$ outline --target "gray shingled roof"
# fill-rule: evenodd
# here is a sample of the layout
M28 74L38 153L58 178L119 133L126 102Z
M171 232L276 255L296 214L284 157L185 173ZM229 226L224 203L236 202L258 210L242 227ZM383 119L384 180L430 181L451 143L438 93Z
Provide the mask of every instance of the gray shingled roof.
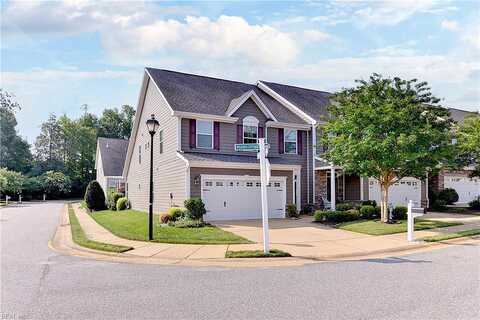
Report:
M461 124L462 123L463 123L466 117L475 116L479 116L479 113L477 112L468 111L452 108L448 108L449 111L452 119L456 122Z
M201 162L203 161L211 163L213 162L232 163L260 163L256 156L250 155L236 155L211 153L189 152L185 152L181 154L188 160L191 161L197 161ZM268 157L270 164L291 164L290 160L279 157Z
M271 82L261 81L277 93L316 120L327 120L328 116L328 112L327 107L330 102L329 100L332 95L331 93L286 85Z
M224 116L227 109L230 105L233 99L237 99L251 90L255 92L279 122L302 123L306 123L295 114L287 109L274 99L265 93L255 85L239 82L171 71L151 68L146 68L148 72L164 95L172 108L176 111L191 112Z
M124 139L119 139L107 138L99 137L97 141L102 160L103 171L105 176L122 176L123 169L125 161L129 141Z

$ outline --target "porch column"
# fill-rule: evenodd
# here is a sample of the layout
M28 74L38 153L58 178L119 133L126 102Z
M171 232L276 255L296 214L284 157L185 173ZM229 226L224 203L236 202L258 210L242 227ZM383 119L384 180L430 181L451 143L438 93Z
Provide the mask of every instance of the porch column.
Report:
M335 167L332 166L331 169L331 178L330 182L331 196L331 200L330 198L331 204L331 210L336 210L336 193L335 182L336 178L335 173Z

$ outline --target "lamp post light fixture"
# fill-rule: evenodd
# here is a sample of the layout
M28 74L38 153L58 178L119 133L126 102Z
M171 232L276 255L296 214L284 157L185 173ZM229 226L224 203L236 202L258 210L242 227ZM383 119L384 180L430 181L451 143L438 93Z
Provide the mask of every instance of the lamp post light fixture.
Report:
M149 205L149 240L153 240L153 138L159 126L159 122L155 118L154 114L152 114L150 119L146 121L147 128L149 132L151 137L150 146L151 155L150 156L150 184Z

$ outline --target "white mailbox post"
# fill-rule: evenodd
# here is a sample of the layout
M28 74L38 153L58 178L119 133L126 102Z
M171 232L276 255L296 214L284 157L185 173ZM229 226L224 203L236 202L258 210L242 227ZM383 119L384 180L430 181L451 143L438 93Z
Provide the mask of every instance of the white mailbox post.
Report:
M407 219L407 239L410 243L414 241L414 218L417 217L421 216L425 213L423 208L415 208L414 209L412 200L410 200L408 204Z

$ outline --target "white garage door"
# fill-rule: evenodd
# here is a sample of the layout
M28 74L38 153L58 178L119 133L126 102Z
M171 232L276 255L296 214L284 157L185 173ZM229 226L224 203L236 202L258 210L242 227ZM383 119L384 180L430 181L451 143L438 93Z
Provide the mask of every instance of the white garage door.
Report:
M201 189L201 196L205 204L207 212L203 219L208 221L217 220L261 219L261 201L260 178L256 176L201 175L201 180L202 184ZM286 190L286 177L271 177L271 182L267 188L269 213L270 218L285 218Z
M398 182L393 185L389 188L389 202L394 206L407 206L409 200L412 200L415 206L421 206L421 181L415 178L407 177L402 179ZM379 204L381 199L380 186L376 179L370 178L369 181L369 196L370 200L375 200Z
M452 188L456 190L459 196L459 200L458 203L467 203L473 200L480 195L480 178L472 178L461 176L444 176L444 188Z

